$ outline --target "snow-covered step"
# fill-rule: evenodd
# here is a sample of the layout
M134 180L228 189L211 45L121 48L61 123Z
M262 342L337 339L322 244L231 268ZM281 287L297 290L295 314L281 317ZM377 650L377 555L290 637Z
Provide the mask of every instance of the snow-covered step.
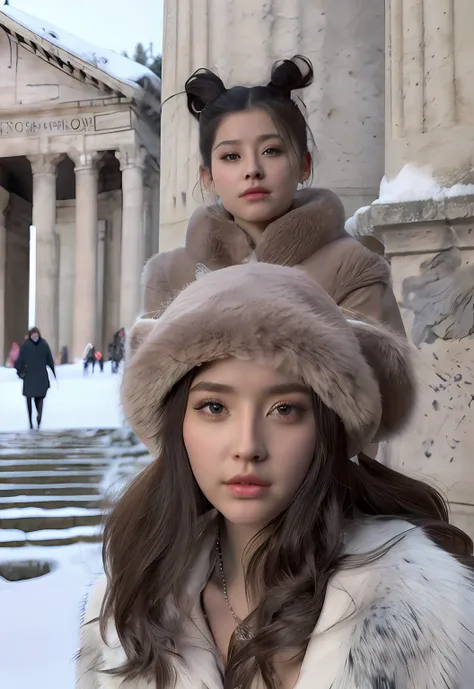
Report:
M27 533L20 530L0 530L0 548L5 548L18 547L30 545L43 546L55 546L68 545L80 542L96 542L100 541L102 531L100 526L80 526L67 529L50 529L35 531Z
M0 497L10 497L16 495L26 495L34 497L40 495L53 496L84 495L101 494L102 492L99 486L86 483L59 483L46 485L25 483L19 484L12 483L8 484L0 482Z
M109 466L111 460L95 455L88 458L75 458L73 461L69 456L65 459L60 460L47 458L42 459L34 458L8 458L0 456L0 470L7 466L19 468L14 470L28 469L26 470L37 470L42 467L52 467L63 466L66 468L86 469L92 466L105 468Z
M81 472L79 476L77 472L61 470L56 472L47 471L31 472L2 472L0 475L0 484L8 483L19 484L23 483L32 484L42 484L77 483L77 482L97 484L103 479L104 473L92 470Z
M103 498L99 495L83 495L59 496L39 495L35 496L27 495L12 495L5 497L0 496L0 518L2 515L2 511L14 507L22 507L26 505L32 507L52 510L70 507L83 507L91 509L102 509L103 505Z
M20 530L24 532L36 531L46 529L66 529L81 526L91 526L101 524L104 515L101 509L90 509L79 507L68 507L57 509L46 509L38 507L26 506L24 507L17 507L0 510L0 529L9 530Z
M82 431L69 434L49 432L0 435L0 549L6 547L19 547L33 543L40 545L66 545L78 542L100 541L104 516L109 510L118 490L149 462L149 458L143 446L133 446L125 440L122 445L116 445L117 437L112 444L110 431L102 433Z

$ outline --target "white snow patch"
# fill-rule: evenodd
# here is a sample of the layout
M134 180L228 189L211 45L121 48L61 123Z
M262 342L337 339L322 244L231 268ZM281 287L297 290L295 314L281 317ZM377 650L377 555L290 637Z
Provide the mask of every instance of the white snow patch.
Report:
M45 529L27 533L25 534L27 541L32 542L36 541L66 539L82 537L95 537L101 533L101 528L98 524L91 526L79 526L66 529ZM0 551L0 556L2 555L2 551Z
M6 497L0 497L0 504L42 502L47 502L49 503L75 501L73 502L87 502L100 501L100 496L92 493L89 495L80 495L76 496L67 494L67 495L14 495ZM3 515L5 510L0 510L0 517ZM47 490L45 486L42 486L43 490Z
M52 547L28 546L21 548L0 548L0 561L7 562L14 560L37 560L54 562L55 568L50 574L33 580L17 582L10 582L0 577L1 624L2 630L0 648L0 687L7 689L74 689L74 655L77 651L82 604L86 596L89 585L102 574L100 544L75 544L70 546Z
M119 401L120 375L112 374L107 361L101 374L97 366L95 372L84 377L81 364L68 365L56 367L58 382L52 379L50 389L45 400L42 425L43 430L68 430L88 428L119 428L123 422ZM0 367L0 432L19 431L28 429L28 423L25 399L22 395L22 380L18 378L14 369ZM33 415L35 419L35 409Z
M373 201L372 205L380 204L401 203L413 201L430 200L441 201L454 197L474 194L474 184L457 184L450 187L443 187L435 180L431 166L420 167L412 164L406 164L394 179L389 180L384 176L381 181L379 194L379 198ZM357 216L368 211L371 206L362 206L354 214L346 220L345 229L351 236L358 237Z
M357 209L353 216L347 219L345 223L345 228L346 232L352 236L356 236L355 235L357 228L357 216L365 212L370 209L370 206L364 206L358 209Z
M13 529L0 529L0 542L4 543L9 542L30 542L50 540L65 540L82 537L94 537L101 534L101 525L85 525L61 529L45 529L29 532L25 532L21 530ZM0 563L4 558L4 549L0 548Z
M457 184L450 187L442 187L434 178L432 170L429 166L420 168L412 164L407 164L393 180L388 180L384 176L381 182L379 197L373 204L398 203L432 199L438 201L457 196L474 194L474 184Z
M148 68L111 50L101 48L79 38L56 26L36 17L10 6L3 6L0 12L6 15L25 28L74 56L90 64L122 82L134 85L144 77L155 83L157 89L161 91L161 80Z
M6 543L7 542L17 542L26 541L26 535L23 531L15 529L0 529L0 542ZM2 559L2 554L0 551L0 562Z

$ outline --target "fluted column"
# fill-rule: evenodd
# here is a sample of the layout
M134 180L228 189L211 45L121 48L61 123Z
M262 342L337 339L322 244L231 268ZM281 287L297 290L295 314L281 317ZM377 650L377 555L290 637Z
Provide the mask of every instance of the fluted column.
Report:
M33 224L36 228L36 239L37 243L36 254L36 323L42 334L49 343L54 357L57 353L59 346L58 340L59 330L59 238L56 232L56 166L62 156L52 155L39 155L29 157L33 175L33 203L32 218Z
M273 61L302 52L312 60L315 71L314 85L303 94L307 108L305 114L313 131L318 152L314 178L314 184L329 186L341 195L349 214L375 199L383 172L384 142L384 8L382 0L342 0L338 2L289 0L261 3L249 0L165 0L163 60L160 250L164 251L183 244L188 217L199 202L197 125L188 114L183 90L186 79L196 68L207 67L218 71L227 85L267 83Z
M120 327L129 328L142 310L142 297L141 274L145 260L144 193L144 176L145 162L147 153L143 147L135 146L123 146L116 153L122 172L122 235L121 258L120 309Z
M472 65L474 61L474 44L471 38L474 15L474 4L466 0L386 0L387 117L386 138L386 171L389 177L395 176L405 164L412 163L418 166L429 165L442 185L450 186L456 183L473 182L472 163L474 152L474 91L472 77Z
M75 163L76 187L75 255L75 266L73 314L73 358L77 359L81 357L85 348L88 343L96 344L97 308L97 258L98 236L98 186L97 153L81 153L74 152L70 153Z
M4 366L8 352L8 344L5 340L5 329L6 325L5 321L6 307L5 294L6 296L6 233L5 218L4 214L7 207L10 195L3 187L0 187L0 366Z

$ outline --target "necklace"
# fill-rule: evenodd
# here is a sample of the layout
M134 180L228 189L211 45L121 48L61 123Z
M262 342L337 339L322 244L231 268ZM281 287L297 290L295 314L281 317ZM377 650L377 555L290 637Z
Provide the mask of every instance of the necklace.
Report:
M222 554L220 540L220 534L218 531L216 542L216 547L221 578L224 598L230 612L235 622L236 626L235 636L237 640L242 642L249 641L252 637L252 633L248 626L242 625L242 621L231 606L228 595L228 591L224 571Z

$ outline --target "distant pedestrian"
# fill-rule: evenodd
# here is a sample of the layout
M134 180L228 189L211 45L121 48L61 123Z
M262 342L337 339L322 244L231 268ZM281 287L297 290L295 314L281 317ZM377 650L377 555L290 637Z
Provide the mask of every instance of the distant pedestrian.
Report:
M42 338L38 328L34 327L29 330L28 336L21 347L18 358L15 363L15 368L19 377L23 379L23 394L26 398L30 430L33 429L32 414L32 404L34 399L37 415L36 420L38 430L41 425L44 400L50 385L47 369L48 366L56 378L54 361L51 350L46 340Z
M125 332L124 328L120 328L114 335L113 342L109 346L109 357L111 361L112 373L118 373L120 365L124 358L125 346Z
M96 360L96 353L95 346L90 342L86 347L84 351L83 358L83 372L85 376L88 372L89 366L93 367L92 368L92 374L95 370Z
M100 351L96 351L95 354L95 358L100 368L100 371L103 372L104 368L104 362L102 353Z
M69 356L68 347L67 345L63 345L61 349L60 360L61 365L65 365L69 363Z
M17 342L13 342L10 351L6 364L7 368L13 368L17 359L18 359L20 348Z

